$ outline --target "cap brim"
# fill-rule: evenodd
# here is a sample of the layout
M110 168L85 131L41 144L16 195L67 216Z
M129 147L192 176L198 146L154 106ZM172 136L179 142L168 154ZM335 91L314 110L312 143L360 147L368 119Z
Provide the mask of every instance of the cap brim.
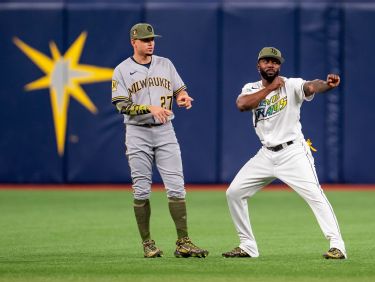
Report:
M282 57L280 57L269 55L265 56L263 56L258 58L258 62L260 59L269 58L273 58L279 60L281 64L284 63L285 59Z
M134 39L143 39L154 38L158 37L159 38L163 36L159 35L153 34L155 35L150 35L141 37L133 38Z

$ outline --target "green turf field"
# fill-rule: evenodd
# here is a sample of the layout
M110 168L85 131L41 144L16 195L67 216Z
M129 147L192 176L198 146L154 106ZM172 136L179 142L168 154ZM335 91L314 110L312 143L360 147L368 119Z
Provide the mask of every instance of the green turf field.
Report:
M220 254L238 245L238 240L228 212L224 191L201 192L188 190L188 218L191 237L196 244L209 250L211 254L205 259L178 259L173 257L174 245L176 237L172 221L170 217L164 192L154 192L151 199L152 213L151 225L153 237L165 254L163 258L144 259L132 207L132 194L128 191L78 191L0 190L0 281L192 281L375 281L375 191L348 192L329 191L327 195L335 209L347 247L349 259L340 261L324 260L320 255L328 249L328 243L324 238L308 206L294 192L282 191L260 191L249 203L253 227L261 254L258 259L223 259Z

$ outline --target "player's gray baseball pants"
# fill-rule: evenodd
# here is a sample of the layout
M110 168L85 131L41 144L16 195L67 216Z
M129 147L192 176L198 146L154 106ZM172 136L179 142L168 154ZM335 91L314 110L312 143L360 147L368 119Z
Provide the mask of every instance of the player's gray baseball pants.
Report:
M172 123L170 121L162 125L151 127L146 127L126 124L126 153L130 167L133 184L134 199L144 200L150 198L152 179L152 169L154 161L162 178L168 197L185 198L185 193L180 147L178 143Z

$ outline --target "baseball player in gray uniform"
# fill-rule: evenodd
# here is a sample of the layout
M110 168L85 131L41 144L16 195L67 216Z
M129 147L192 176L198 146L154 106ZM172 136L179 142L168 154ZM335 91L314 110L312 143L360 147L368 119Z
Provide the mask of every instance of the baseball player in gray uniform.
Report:
M155 34L152 25L145 23L138 23L130 29L130 40L134 50L134 55L126 59L115 68L112 81L112 101L119 113L124 115L124 122L126 126L126 153L130 168L133 185L134 205L134 211L144 250L144 258L162 257L163 253L156 245L150 234L150 220L151 210L149 198L151 193L152 169L154 161L162 179L167 193L170 213L176 226L177 236L176 249L174 255L178 257L206 257L209 252L194 245L188 236L184 181L180 149L171 120L175 117L172 111L173 100L177 101L178 106L191 109L193 100L186 91L186 87L170 60L153 54L155 44L154 37L161 37Z
M277 178L284 182L298 193L310 206L325 236L330 241L330 248L322 257L334 259L346 259L345 247L334 212L319 183L315 169L313 157L311 151L302 134L300 120L300 108L304 100L311 101L316 93L325 92L338 86L340 82L339 76L334 74L328 74L326 81L320 80L307 81L300 78L288 78L279 76L280 67L284 60L280 51L273 47L265 47L259 52L257 67L261 77L260 81L246 84L237 99L237 106L240 111L252 111L254 128L263 145L256 155L247 162L237 174L226 192L229 209L240 240L240 245L232 250L221 255L225 257L259 257L258 248L250 224L247 200L259 190Z

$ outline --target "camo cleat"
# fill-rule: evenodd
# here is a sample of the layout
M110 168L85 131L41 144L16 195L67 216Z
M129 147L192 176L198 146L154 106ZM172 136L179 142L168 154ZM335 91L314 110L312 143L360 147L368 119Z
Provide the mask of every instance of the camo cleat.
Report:
M180 258L186 258L190 257L205 258L209 253L208 251L200 248L193 244L189 237L183 237L185 238L178 239L176 242L177 247L174 253L175 257Z
M149 240L145 240L143 243L144 253L144 257L147 258L152 258L161 257L163 256L163 252L157 247L155 245L155 241L150 239Z
M239 247L237 247L232 250L228 252L222 253L222 256L226 258L242 258L251 257L251 256Z
M323 257L327 259L343 259L347 258L345 256L339 249L335 248L330 248L324 255L323 253Z

